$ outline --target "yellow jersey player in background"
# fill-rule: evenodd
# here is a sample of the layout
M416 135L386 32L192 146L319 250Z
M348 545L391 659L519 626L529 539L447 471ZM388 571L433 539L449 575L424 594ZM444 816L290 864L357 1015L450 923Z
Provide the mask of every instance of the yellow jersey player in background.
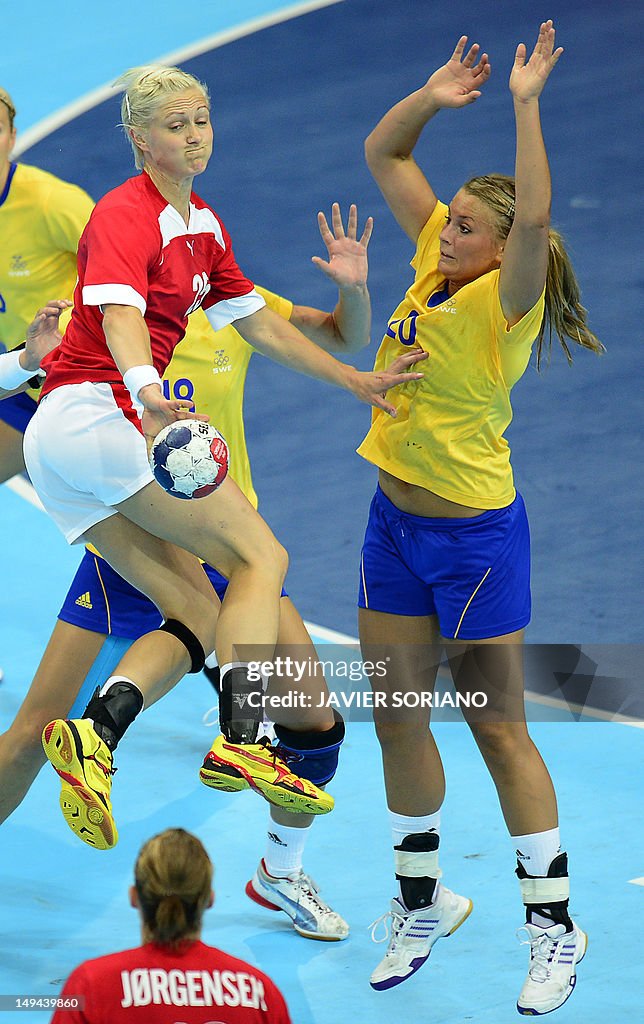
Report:
M36 167L12 161L11 156L16 140L15 107L10 95L0 87L0 260L0 353L13 349L24 340L35 310L51 299L71 299L77 276L76 256L79 239L94 205L92 199L80 188ZM35 409L37 392L31 390L0 403L0 483L25 469L22 452L22 434Z

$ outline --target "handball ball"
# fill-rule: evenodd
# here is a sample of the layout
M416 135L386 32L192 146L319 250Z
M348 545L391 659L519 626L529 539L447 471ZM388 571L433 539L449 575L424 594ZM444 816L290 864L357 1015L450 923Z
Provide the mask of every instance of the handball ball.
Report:
M184 499L200 498L211 494L222 484L227 475L229 463L229 453L225 438L209 423L193 419L184 419L171 424L161 430L154 440L150 455L150 465L156 479L163 489L173 496Z

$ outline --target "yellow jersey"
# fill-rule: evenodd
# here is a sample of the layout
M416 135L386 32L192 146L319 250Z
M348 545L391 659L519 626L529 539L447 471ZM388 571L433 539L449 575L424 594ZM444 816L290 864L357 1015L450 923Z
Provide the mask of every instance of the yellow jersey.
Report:
M376 358L375 371L381 371L409 346L420 347L430 353L427 361L419 366L424 378L391 390L386 397L397 409L396 419L374 408L371 428L357 453L400 480L425 488L457 504L485 509L504 508L514 500L515 492L509 446L504 434L512 418L510 390L526 369L544 314L544 291L532 309L511 329L507 324L499 300L499 270L494 270L461 287L451 298L445 294L436 304L428 304L447 283L438 271L439 237L449 208L439 201L420 234L413 262L415 280L392 316Z
M232 324L214 332L203 310L199 309L189 316L187 333L176 348L163 380L164 395L168 398L194 402L197 412L209 414L210 421L221 433L227 441L230 453L230 474L251 503L257 508L257 497L253 487L243 420L243 401L246 376L250 359L255 349L244 340ZM292 316L293 303L262 288L256 287L268 306L287 320Z
M22 164L11 164L8 181L0 200L0 341L2 349L11 349L24 340L27 328L38 308L51 299L72 299L77 275L76 255L80 237L94 205L93 201L82 189L38 168Z

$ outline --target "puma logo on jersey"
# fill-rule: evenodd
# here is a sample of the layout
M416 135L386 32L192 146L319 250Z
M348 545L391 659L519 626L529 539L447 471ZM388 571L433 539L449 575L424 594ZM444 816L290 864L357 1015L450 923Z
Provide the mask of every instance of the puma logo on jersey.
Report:
M76 599L75 604L86 609L91 610L93 607L91 600L91 596L89 592L87 592L80 596Z

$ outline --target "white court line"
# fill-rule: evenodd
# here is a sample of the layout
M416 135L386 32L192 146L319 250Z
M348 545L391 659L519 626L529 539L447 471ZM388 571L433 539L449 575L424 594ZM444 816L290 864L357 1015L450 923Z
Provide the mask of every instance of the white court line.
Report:
M637 885L644 886L644 877L640 877L633 879L629 880L629 884L633 884Z
M305 2L296 3L280 11L267 14L214 34L150 62L165 65L177 65L208 51L222 46L258 31L328 6L343 2L345 0L309 0ZM111 96L118 94L122 91L109 82L95 89L43 119L20 134L13 151L14 158L19 156L27 149L70 121L103 102Z
M45 512L44 507L32 485L26 478L20 475L17 475L5 482L6 486L23 499L41 511Z

